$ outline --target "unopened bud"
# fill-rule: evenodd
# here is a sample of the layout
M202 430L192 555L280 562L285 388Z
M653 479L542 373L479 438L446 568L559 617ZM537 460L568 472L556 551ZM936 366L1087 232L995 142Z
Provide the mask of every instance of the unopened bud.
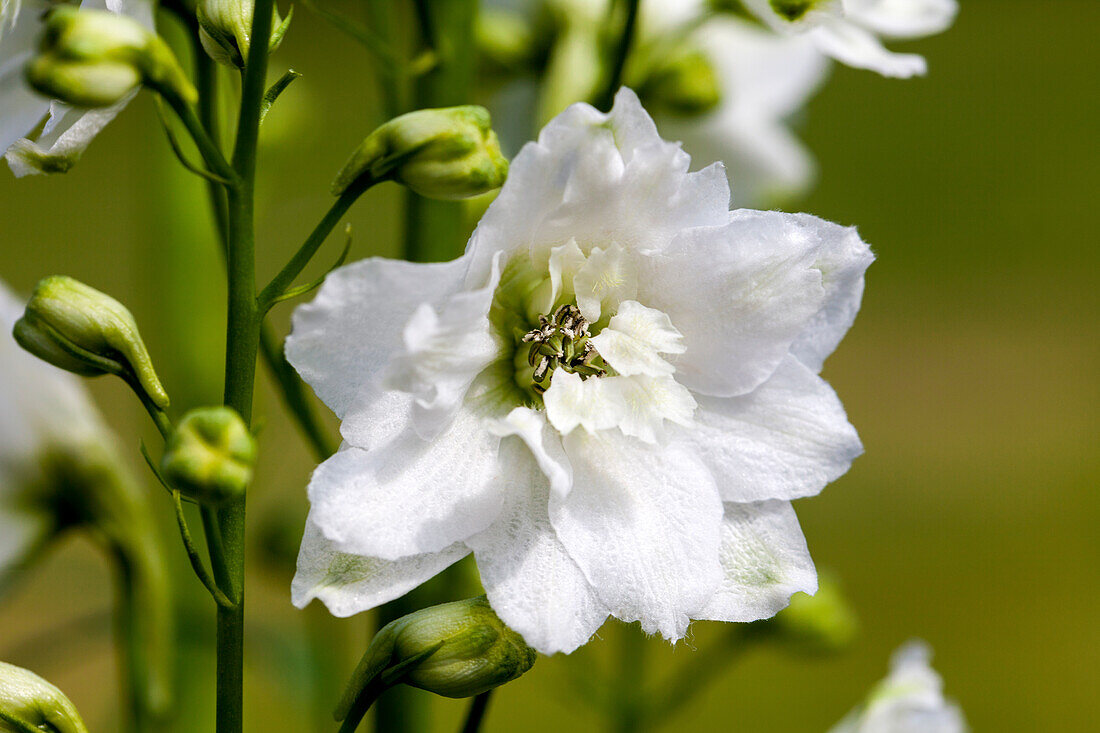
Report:
M70 277L52 276L40 281L31 296L23 316L14 324L13 335L23 348L45 361L63 369L86 376L96 376L109 373L122 377L160 410L167 408L169 399L154 370L151 359L142 340L131 312L115 299Z
M682 115L698 115L715 108L721 100L721 88L713 66L706 56L698 50L691 50L676 55L669 61L656 68L641 86L639 92L647 106Z
M775 616L772 622L783 640L790 643L801 651L816 654L837 652L848 646L855 638L858 628L858 624L855 614L835 580L824 576L820 579L818 592L812 596L800 592L792 596L788 607Z
M0 662L0 730L18 730L24 728L47 730L59 733L87 733L87 729L75 706L57 687L30 671L10 664ZM21 724L21 728L14 727Z
M106 11L78 9L68 5L57 5L49 12L38 54L26 68L27 81L40 93L79 107L106 107L117 103L142 83L190 102L197 100L197 93L166 43L156 34L129 17Z
M237 68L243 68L249 52L255 0L200 0L196 9L201 44L209 56L218 63ZM288 28L293 12L284 20L280 19L277 9L273 7L272 30L268 49L273 52L278 48Z
M243 495L251 481L256 457L255 441L239 414L229 407L218 406L193 409L186 414L168 439L161 464L161 470L165 480L182 494L205 504L218 505Z
M364 696L371 700L390 686L403 683L447 697L458 698L474 696L516 679L531 668L536 658L536 652L526 645L521 636L507 627L492 610L485 596L429 607L400 618L383 627L375 636L354 674L344 697L336 711L336 718L341 721Z
M364 177L371 181L395 180L425 197L440 199L460 199L481 194L502 186L507 174L508 162L501 152L496 134L492 129L489 112L481 106L459 106L450 108L417 110L390 120L373 131L357 149L336 179L332 190L337 196Z

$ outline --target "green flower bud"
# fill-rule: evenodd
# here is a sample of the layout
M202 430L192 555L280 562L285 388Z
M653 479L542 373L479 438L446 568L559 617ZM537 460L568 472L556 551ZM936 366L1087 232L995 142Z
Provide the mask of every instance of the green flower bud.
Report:
M251 29L254 11L254 0L200 0L195 11L200 28L199 33L201 44L210 57L218 63L242 69L249 53ZM278 48L289 26L293 10L284 21L280 19L277 8L273 8L272 27L269 49L272 53Z
M521 636L507 627L492 610L485 596L475 598L429 607L400 618L383 627L375 636L352 677L344 697L336 711L337 721L346 718L354 707L363 709L388 687L403 683L451 698L471 697L516 679L532 667L537 653L526 645Z
M799 592L792 596L789 606L778 614L771 623L782 639L790 643L800 651L813 654L834 653L847 647L855 638L858 628L858 622L854 612L844 596L837 581L827 577L821 577L816 595L812 596Z
M13 335L23 348L47 362L68 371L87 376L96 376L109 373L122 377L160 410L166 409L170 401L154 370L151 359L140 336L135 320L129 310L115 299L72 278L63 276L50 276L37 283L23 316L14 325Z
M702 114L716 107L721 100L721 88L714 69L707 57L699 50L689 50L678 54L656 68L640 87L639 93L648 107L688 116Z
M520 14L502 9L486 7L478 15L475 28L475 37L479 53L479 59L495 71L515 71L530 65L537 50L536 41L531 28L527 22Z
M129 17L107 11L83 10L67 5L57 5L48 15L38 55L27 65L26 76L31 86L45 95L79 107L106 107L117 103L142 83L190 102L197 101L197 93L166 43L156 34Z
M58 733L87 733L87 729L75 706L57 687L30 671L10 664L0 662L0 730L17 730L16 725L30 728L54 731Z
M508 162L503 156L487 110L479 106L459 106L448 108L419 110L394 118L374 130L357 149L334 182L333 191L337 196L364 177L371 181L394 180L428 198L445 199L460 199L481 194L502 186L507 174Z
M161 471L170 486L201 503L217 505L243 495L252 478L256 454L255 441L239 414L229 407L218 406L193 409L186 414L168 439L161 464Z

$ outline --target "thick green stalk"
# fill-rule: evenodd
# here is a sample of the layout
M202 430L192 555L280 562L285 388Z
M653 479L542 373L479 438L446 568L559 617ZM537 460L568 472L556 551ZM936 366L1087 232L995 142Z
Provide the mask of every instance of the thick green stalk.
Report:
M476 59L474 39L474 23L478 5L477 0L425 0L420 3L420 13L429 19L428 28L421 31L426 43L433 43L438 62L432 70L415 80L412 109L444 107L470 103L472 82ZM466 238L462 204L449 201L429 200L408 190L406 200L405 258L416 262L447 261L462 254Z
M250 424L261 318L256 298L254 221L254 189L257 145L262 101L265 87L274 0L257 0L254 8L250 48L243 75L240 111L232 163L237 179L227 192L228 232L227 249L228 307L224 401ZM229 608L219 606L217 613L217 660L216 717L218 733L241 733L243 726L243 682L245 501L243 497L216 512L221 538L225 573L230 587L222 589L236 605Z

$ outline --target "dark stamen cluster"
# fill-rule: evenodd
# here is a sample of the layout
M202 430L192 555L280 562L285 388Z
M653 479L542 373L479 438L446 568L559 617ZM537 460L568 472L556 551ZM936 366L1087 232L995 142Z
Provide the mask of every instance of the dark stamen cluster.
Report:
M540 394L546 391L548 378L555 368L561 367L568 372L579 374L583 380L593 376L604 376L607 372L606 368L595 362L600 356L589 340L591 335L588 329L589 324L575 305L563 305L555 311L551 317L539 315L539 327L531 330L522 337L522 342L531 344L528 356L528 364L534 368L534 390Z

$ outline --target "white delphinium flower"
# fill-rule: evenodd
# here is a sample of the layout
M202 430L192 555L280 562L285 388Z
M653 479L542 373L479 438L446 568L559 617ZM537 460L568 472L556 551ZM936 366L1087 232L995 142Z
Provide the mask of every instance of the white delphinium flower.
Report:
M26 83L24 72L38 45L43 29L43 16L52 4L47 0L4 0L0 21L0 153L4 153L13 172L18 178L30 174L65 172L74 165L94 138L125 106L137 94L136 90L116 105L101 109L79 109L39 95ZM153 0L83 0L81 9L107 10L129 16L147 28L153 29ZM33 141L28 137L48 115L40 134Z
M875 687L864 704L856 708L842 721L829 733L965 733L968 729L963 714L957 705L943 697L943 679L930 667L931 651L926 644L916 641L905 645L895 652L892 658L890 674Z
M312 504L292 592L298 606L320 597L336 615L350 615L399 596L473 551L490 604L505 622L541 652L571 651L586 642L610 614L674 641L683 637L691 619L749 621L772 616L798 591L815 592L817 577L790 500L811 495L845 472L862 447L835 394L816 373L856 317L871 252L854 231L810 216L729 209L729 187L720 164L689 174L690 159L677 145L663 141L633 92L623 89L609 115L578 103L559 116L516 156L506 183L458 260L424 265L373 257L331 273L315 301L296 310L287 358L342 420L342 450L315 470L308 490Z
M19 567L56 528L56 515L51 502L56 475L54 469L69 455L78 455L87 447L102 444L107 430L78 378L37 359L18 346L11 334L14 323L23 313L23 304L0 283L0 445L0 586L11 571Z
M786 120L798 113L825 80L829 64L810 39L799 35L778 35L730 14L713 15L687 36L687 42L698 45L712 65L722 94L715 109L695 115L658 114L655 119L664 137L681 140L686 150L698 164L722 161L728 169L735 199L746 206L771 206L776 201L803 193L815 178L815 165L811 155L790 129ZM652 9L651 33L678 33L678 28L695 22L706 9L702 0L653 0L642 5Z
M783 34L804 34L825 54L849 66L873 70L885 76L905 78L926 73L927 64L921 55L893 53L884 47L879 39L912 39L940 33L951 25L958 10L957 0L741 0L750 11L774 29Z

